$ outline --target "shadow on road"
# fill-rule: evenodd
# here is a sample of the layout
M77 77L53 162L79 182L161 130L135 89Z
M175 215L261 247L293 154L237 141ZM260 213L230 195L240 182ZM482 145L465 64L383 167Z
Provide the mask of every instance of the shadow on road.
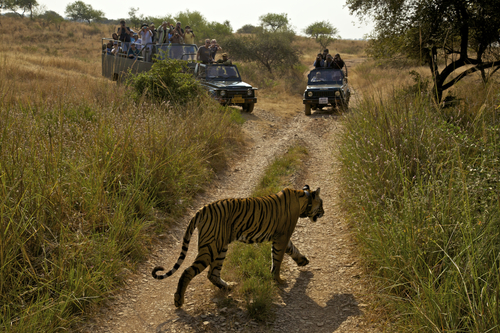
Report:
M286 320L288 323L283 325L285 329L292 326L296 328L287 331L295 332L299 331L324 332L332 332L338 329L342 323L352 316L358 316L362 314L357 302L352 294L333 294L327 302L325 306L321 306L308 296L306 290L314 275L311 271L302 271L301 272L290 292L281 292L282 297L286 305L278 311L278 319L281 313L287 316ZM328 281L332 284L336 281Z
M325 306L320 305L307 295L307 287L315 275L309 271L302 271L298 277L290 291L286 292L281 289L280 293L286 305L276 311L276 321L270 325L276 330L286 332L334 332L340 327L342 323L352 316L358 316L362 314L357 302L352 294L333 294L327 302ZM223 322L229 322L229 317L227 320L220 315L211 314L210 316L206 316L198 315L194 316L181 309L175 310L178 316L177 320L164 322L158 325L155 331L156 333L179 332L187 331L192 332L217 332L223 329L231 331L228 324L225 328L219 325ZM259 328L246 326L244 332L258 331L262 331L263 326ZM249 317L240 321L250 321Z

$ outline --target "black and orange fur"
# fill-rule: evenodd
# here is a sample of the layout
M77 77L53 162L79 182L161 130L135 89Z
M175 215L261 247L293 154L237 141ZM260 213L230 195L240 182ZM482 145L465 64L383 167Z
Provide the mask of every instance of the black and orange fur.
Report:
M183 239L182 250L177 262L171 270L163 275L157 275L157 271L163 271L164 267L157 267L153 269L152 274L155 279L163 279L172 275L180 266L185 259L191 237L196 227L199 232L198 254L193 264L185 270L180 278L174 298L176 307L182 306L186 289L191 280L209 266L208 278L216 286L220 288L228 288L227 284L220 276L221 269L225 258L229 243L236 240L247 243L258 243L266 241L272 241L272 271L275 281L283 283L280 277L280 267L285 252L301 267L309 263L308 259L299 252L290 239L299 217L307 217L314 222L324 214L321 197L319 197L320 189L310 192L307 184L303 190L295 190L287 188L276 194L261 197L238 199L224 199L206 205L196 213L189 223Z

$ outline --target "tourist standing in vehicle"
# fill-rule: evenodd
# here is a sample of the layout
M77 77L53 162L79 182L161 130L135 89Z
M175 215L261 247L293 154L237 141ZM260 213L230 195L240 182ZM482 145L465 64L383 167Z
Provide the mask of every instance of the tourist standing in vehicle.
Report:
M329 49L324 49L322 55L323 62L324 61L326 61L327 57L329 54Z
M328 54L324 63L324 66L322 67L329 68L333 68L333 57L329 54Z
M213 62L214 60L215 62L215 58L217 51L222 50L222 48L218 45L216 40L214 39L212 39L210 47L210 54Z
M119 37L119 39L122 43L122 48L125 53L128 49L129 45L131 41L131 35L132 33L129 27L127 27L125 22L126 21L122 20L120 22L120 26L117 31L117 33Z
M195 44L195 35L192 29L187 25L185 28L184 39L184 43L187 44Z
M170 38L170 42L176 44L184 44L184 40L182 36L181 36L177 30L174 30L172 37Z
M223 53L222 55L222 59L217 60L218 65L219 64L226 65L232 65L232 61L228 59L228 57L227 53Z
M157 42L157 37L158 39L157 29L156 31L155 27L154 23L150 23L150 24L149 28L152 34L152 41L155 45Z
M197 60L201 61L204 64L208 64L212 62L210 47L210 39L206 39L205 41L205 45L199 47L198 49L197 56Z
M175 34L176 31L178 33L180 37L184 38L184 31L181 26L181 22L177 22L176 27L175 27L173 32L172 33L174 36Z
M144 61L150 62L151 60L151 50L152 38L152 34L147 24L143 23L139 32L139 36L141 37L142 51Z
M169 40L171 36L169 36L170 32L170 23L165 21L164 21L157 31L158 33L158 43L160 44L164 44L169 43Z
M321 53L318 53L316 58L314 64L313 64L315 68L322 67L324 66L324 61L323 57Z
M338 69L342 69L343 68L345 64L343 60L341 58L339 54L336 54L333 59L333 63L332 68Z

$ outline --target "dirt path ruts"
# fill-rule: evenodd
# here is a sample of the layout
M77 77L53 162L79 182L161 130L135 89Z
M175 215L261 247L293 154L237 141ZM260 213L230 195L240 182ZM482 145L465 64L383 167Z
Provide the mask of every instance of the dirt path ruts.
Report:
M181 221L169 231L164 242L142 266L139 274L131 276L126 287L102 310L100 315L81 329L85 332L290 332L377 332L377 328L368 322L365 312L367 299L365 277L361 271L345 221L338 208L339 200L337 139L342 129L338 114L317 113L309 117L301 113L287 121L256 107L253 114L246 116L245 131L252 142L248 152L232 163L228 170L220 174L209 190L196 198L192 208ZM277 319L268 323L257 323L246 316L242 302L238 307L218 307L215 303L230 299L237 303L243 300L232 299L230 294L217 291L208 280L205 271L193 279L186 293L185 303L182 309L176 309L173 303L173 297L180 274L195 258L197 246L197 232L193 235L188 254L183 266L169 279L159 281L152 278L150 274L152 267L162 265L168 269L176 262L180 249L180 242L186 226L193 213L205 204L223 198L249 196L268 163L284 152L293 139L299 139L307 146L309 153L306 169L296 180L296 189L308 183L313 190L320 186L326 215L315 224L306 219L300 219L292 239L294 243L310 260L310 264L300 269L287 255L281 276L287 280L287 285L280 288L280 300L274 304Z

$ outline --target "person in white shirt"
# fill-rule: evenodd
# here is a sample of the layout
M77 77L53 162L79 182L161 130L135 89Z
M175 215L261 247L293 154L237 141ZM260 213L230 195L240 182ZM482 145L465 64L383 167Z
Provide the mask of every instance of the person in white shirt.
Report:
M152 39L152 33L149 28L148 24L143 23L141 27L141 29L138 34L141 40L142 50L143 57L144 61L150 62L151 61Z

